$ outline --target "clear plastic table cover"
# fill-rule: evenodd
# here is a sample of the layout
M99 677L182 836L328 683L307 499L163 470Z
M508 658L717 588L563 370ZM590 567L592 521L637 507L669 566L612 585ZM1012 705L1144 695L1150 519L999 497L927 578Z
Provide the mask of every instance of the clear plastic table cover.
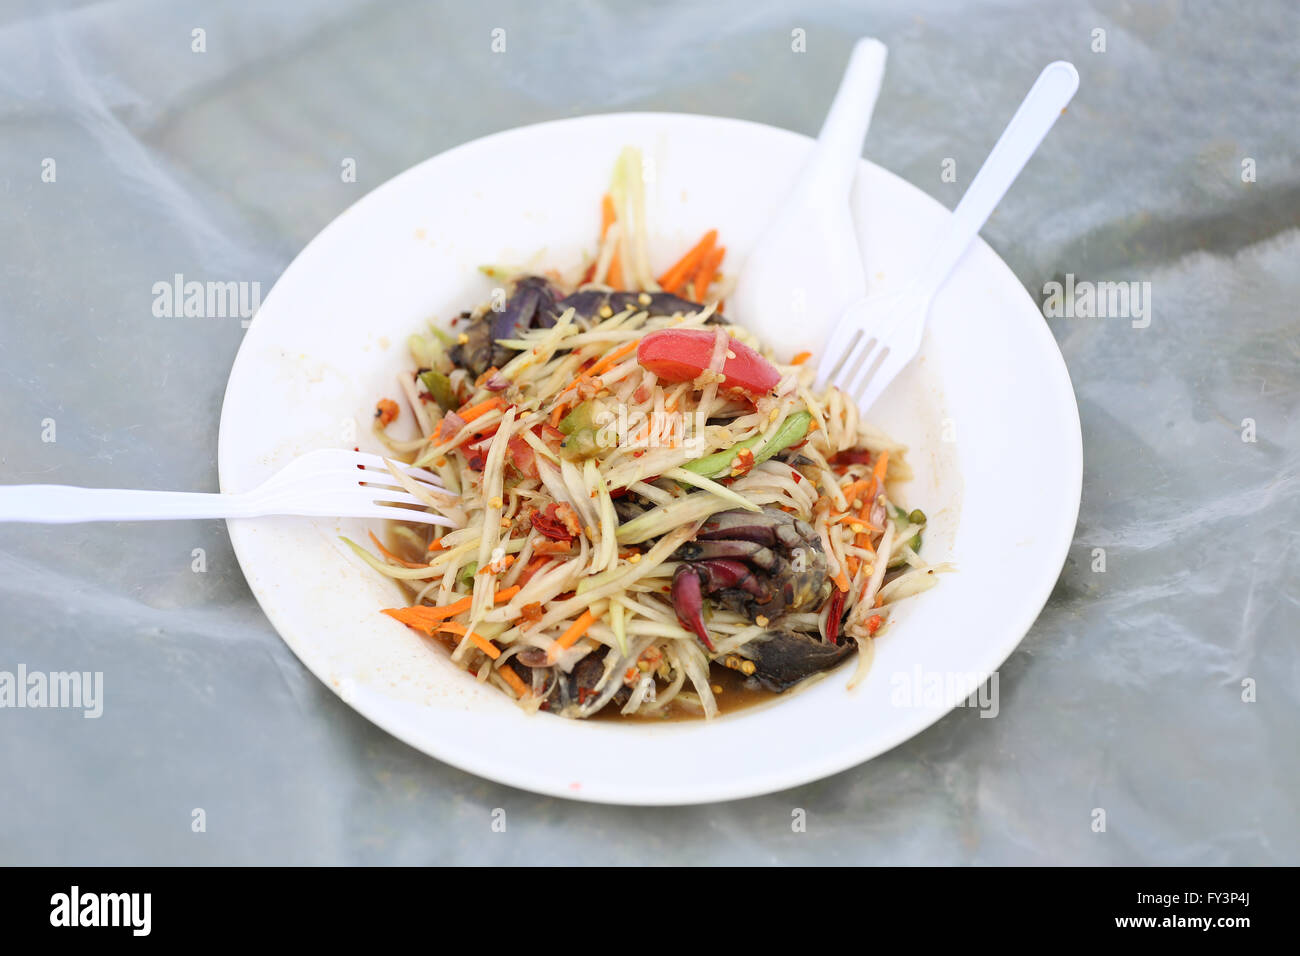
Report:
M729 804L670 809L609 808L535 796L475 778L410 750L354 713L296 662L251 598L220 522L0 527L0 672L103 672L103 711L0 708L0 863L80 863L1293 863L1300 862L1296 728L1300 586L1300 375L1300 85L1297 80L1300 5L1100 2L582 4L563 13L538 4L106 2L64 5L12 1L0 8L0 422L0 481L215 490L218 407L243 330L239 319L157 317L154 284L175 276L272 284L296 252L341 210L402 169L463 141L520 124L591 112L650 109L732 115L814 134L854 38L874 34L890 45L890 61L866 154L951 207L1042 65L1061 57L1079 66L1081 91L983 233L1039 301L1047 281L1138 283L1129 315L1048 317L1074 381L1084 427L1085 478L1078 532L1057 588L1037 624L1000 672L997 718L965 707L881 758L811 786Z

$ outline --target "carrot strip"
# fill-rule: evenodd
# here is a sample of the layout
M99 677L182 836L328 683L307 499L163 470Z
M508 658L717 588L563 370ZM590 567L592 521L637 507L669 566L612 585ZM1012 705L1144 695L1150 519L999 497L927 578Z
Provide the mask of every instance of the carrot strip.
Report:
M849 483L841 489L847 503L850 507L861 493L870 487L871 482L866 479L861 479Z
M496 669L496 671L516 693L520 699L530 696L530 690L510 666L503 666Z
M878 488L883 488L889 455L887 450L881 452L876 461L873 467L873 478L876 482Z
M448 605L427 609L431 612L435 612L443 619L450 618L464 612L469 611L472 605L472 596L466 596Z
M855 497L870 486L870 480L865 478L853 481L843 487L842 490L847 500Z
M576 388L584 381L588 381L610 369L624 358L636 351L639 342L635 340L620 347L613 352L608 354L584 370L558 394L561 396ZM558 418L554 419L551 425L558 425ZM556 416L556 410L552 410L552 416Z
M437 631L450 633L462 636L468 636L471 641L490 658L494 660L500 657L501 653L500 649L477 633L470 631L464 625L453 622L445 622L436 629Z
M883 530L871 524L858 513L850 511L842 514L830 520L831 524L860 524L865 530L876 532Z
M713 229L707 232L700 241L658 279L658 284L666 290L675 292L677 286L683 282L697 267L702 257L713 248L717 238L717 230Z
M476 574L501 573L510 567L515 562L515 555L511 554L507 554L502 557L499 565L490 563L477 570Z
M494 397L472 406L463 406L455 412L466 424L482 416L488 412L505 404L504 400L499 397ZM432 433L428 436L428 440L435 443L448 440L452 437L452 433L449 429L444 435L444 427L447 423L445 416L437 425Z
M849 591L850 584L849 580L842 567L833 579L836 586L840 591L845 592Z
M435 626L447 619L470 610L472 603L472 596L466 596L450 604L439 607L420 605L402 608L385 609L381 612L409 626L432 636ZM517 586L498 590L494 596L494 603L502 603L509 600L519 593L521 587Z
M617 212L611 195L607 193L603 196L601 205L602 221L600 236L601 240L604 240L610 227L617 219Z
M582 371L579 375L562 390L561 395L579 386L584 380L588 381L611 368L624 358L636 351L638 344L637 340L628 343L609 354Z
M533 549L535 554L542 555L567 554L571 552L571 542L541 538L534 542Z
M610 227L617 219L617 213L612 198L608 193L602 197L601 208L601 220L600 241L602 245ZM593 261L589 266L584 274L582 284L590 283L594 277L597 263Z
M871 511L877 496L883 489L889 455L888 451L882 451L874 464L869 490L865 496L865 500L860 513L861 522L874 529L869 520ZM874 548L870 542L870 533L862 532L855 536L855 545L863 548L874 553Z
M615 290L624 290L624 281L622 271L620 249L615 246L606 275L606 284Z
M871 542L871 533L865 530L854 535L854 545L875 555L875 550ZM858 516L859 520L865 525L869 525L869 514L875 500L875 482Z
M593 377L611 369L623 359L637 350L639 342L635 340L620 347L613 352L608 354L594 364L586 373Z
M446 548L442 543L442 537L440 537L430 542L427 550L431 552L443 550Z
M812 353L808 351L801 351L792 358L790 365L799 366L805 363L811 357Z
M552 663L557 658L560 652L573 646L590 628L597 618L587 609L555 642L548 653L548 658Z
M726 246L719 246L709 251L702 259L694 279L694 301L703 302L709 287L713 282L720 265L726 252Z
M430 636L449 618L469 610L473 599L467 597L442 607L416 606L404 608L383 609L383 613L414 629L419 630Z
M368 533L371 540L384 557L407 568L426 568L429 564L415 563L409 562L402 559L385 547L372 531Z
M883 488L883 477L888 463L888 451L882 451L873 466L873 472L869 488L864 497L864 502L859 517L863 524L874 529L869 520L871 510L879 493ZM854 545L875 554L875 550L870 541L871 535L868 531L856 533L854 540Z
M462 408L456 413L464 422L468 423L505 404L504 400L500 396L491 398L472 406Z

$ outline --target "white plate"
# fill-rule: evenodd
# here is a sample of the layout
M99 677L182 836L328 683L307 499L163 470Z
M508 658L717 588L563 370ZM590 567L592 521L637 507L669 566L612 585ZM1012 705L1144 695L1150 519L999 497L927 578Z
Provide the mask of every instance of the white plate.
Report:
M339 533L365 540L366 522L304 518L230 521L231 540L252 589L276 629L308 668L359 712L413 747L473 773L536 792L614 804L683 804L746 797L805 783L853 766L902 742L937 720L1000 665L1031 626L1055 583L1075 527L1081 487L1081 440L1077 409L1065 365L1040 313L1007 266L980 241L939 296L922 354L875 409L871 418L907 444L916 475L902 497L932 518L924 556L958 565L936 588L902 606L877 646L871 677L852 693L844 688L856 660L800 693L710 722L579 722L523 712L451 664L441 650L378 611L405 602L397 586L364 566L338 541ZM738 265L811 144L807 137L733 119L650 113L597 116L546 123L485 137L426 161L370 193L321 232L287 269L253 320L232 370L221 419L219 461L222 491L246 491L299 454L325 446L380 451L368 428L375 400L396 393L394 374L409 365L404 339L430 318L445 320L490 295L479 264L568 265L595 245L601 196L620 148L636 144L647 156L654 267L663 268L709 227L718 227L731 269ZM901 179L864 161L853 200L870 281L877 290L895 281L924 253L948 212Z

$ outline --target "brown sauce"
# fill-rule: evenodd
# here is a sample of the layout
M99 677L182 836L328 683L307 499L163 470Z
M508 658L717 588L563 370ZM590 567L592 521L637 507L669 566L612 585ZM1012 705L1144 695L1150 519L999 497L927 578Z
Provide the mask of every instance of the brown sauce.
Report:
M710 677L720 715L732 714L773 700L781 695L763 688L751 679L716 662L710 664ZM673 700L661 711L657 713L624 715L612 703L588 719L604 721L675 722L703 719L703 712L700 708ZM690 690L689 681L682 690Z

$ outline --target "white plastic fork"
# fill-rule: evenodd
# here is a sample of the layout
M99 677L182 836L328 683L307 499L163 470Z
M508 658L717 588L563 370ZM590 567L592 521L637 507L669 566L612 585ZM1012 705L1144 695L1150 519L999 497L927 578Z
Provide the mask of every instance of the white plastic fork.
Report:
M1079 76L1070 62L1056 61L1043 70L957 206L931 260L915 279L898 294L866 297L842 313L820 356L815 386L818 390L832 383L855 400L860 411L866 411L919 351L925 324L934 298L991 214L1077 90Z
M378 455L324 448L299 457L250 492L231 494L88 488L57 485L0 485L0 521L42 523L259 517L273 515L292 515L384 518L454 527L454 522L443 516L397 505L424 505L420 498L403 489ZM431 472L396 463L399 470L424 490L445 494L440 478Z
M861 38L856 44L816 142L794 184L741 267L727 312L736 316L783 361L789 361L798 350L818 348L837 315L866 294L867 285L849 201L869 124L882 84L888 48L875 38Z

